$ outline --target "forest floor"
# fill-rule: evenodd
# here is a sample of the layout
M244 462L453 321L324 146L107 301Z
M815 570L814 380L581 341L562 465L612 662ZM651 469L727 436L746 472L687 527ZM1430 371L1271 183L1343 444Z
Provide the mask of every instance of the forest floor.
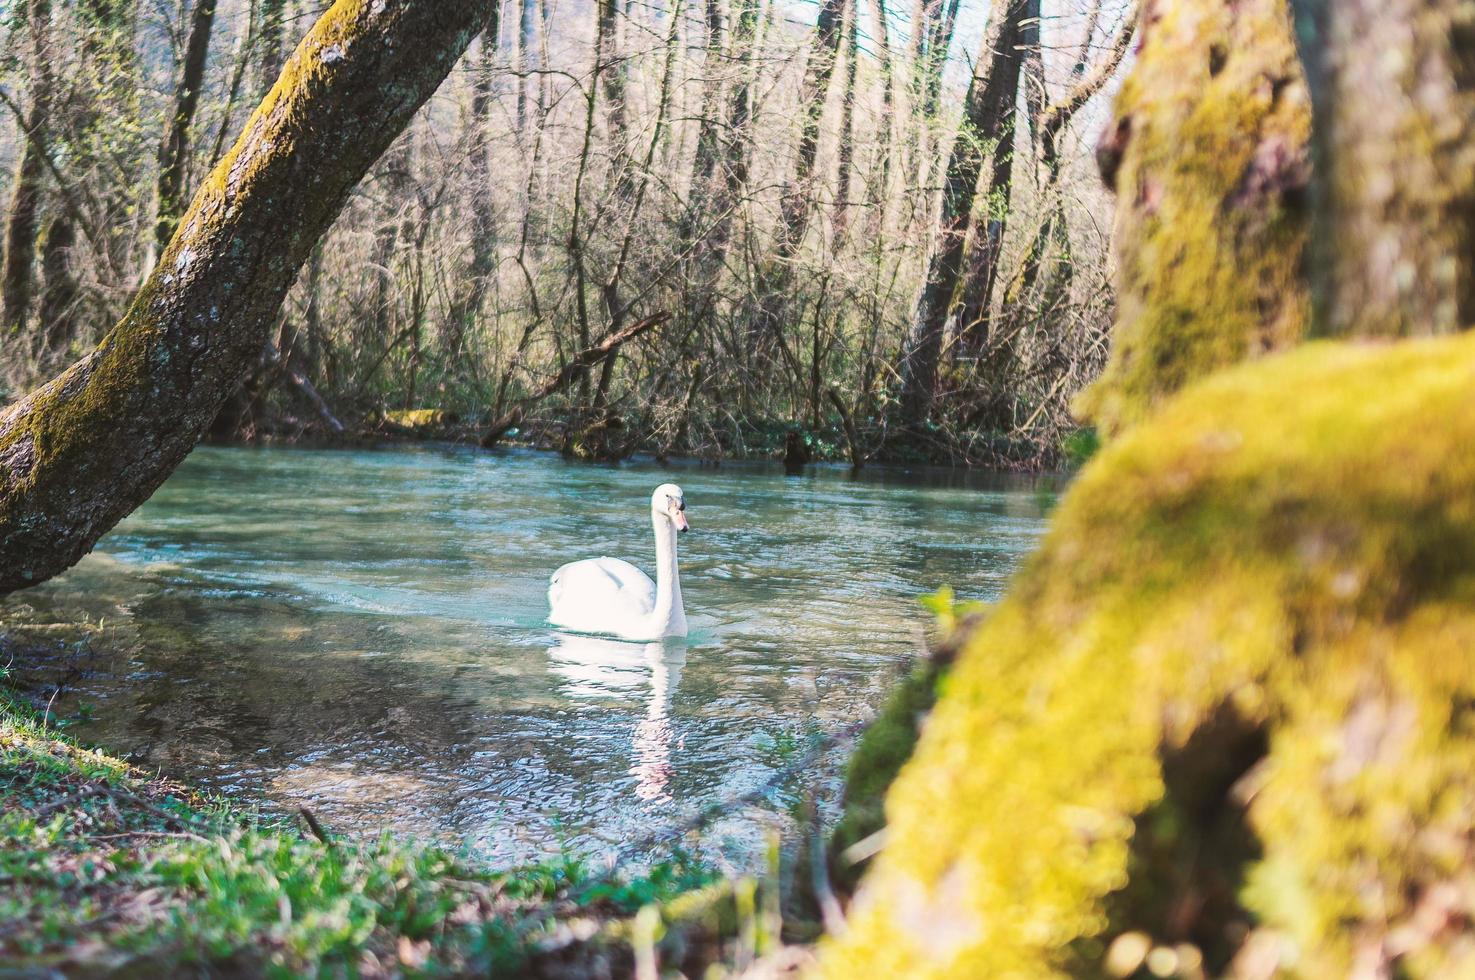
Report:
M509 871L494 871L442 846L388 835L367 840L329 835L306 810L296 820L267 816L234 802L214 799L78 743L49 711L6 683L0 670L0 976L284 976L323 975L397 976L656 977L661 968L679 968L688 976L780 976L809 960L806 946L785 946L780 934L800 925L781 920L776 889L754 879L728 880L678 852L633 874L596 869L572 856ZM0 635L0 664L24 658L26 639Z

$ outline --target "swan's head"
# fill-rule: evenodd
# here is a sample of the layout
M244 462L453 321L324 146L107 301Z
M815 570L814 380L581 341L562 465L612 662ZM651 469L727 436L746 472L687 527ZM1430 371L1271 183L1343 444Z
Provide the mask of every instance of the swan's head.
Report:
M678 531L685 532L690 528L685 513L684 493L678 485L668 483L660 486L653 492L651 505L653 513L669 519Z

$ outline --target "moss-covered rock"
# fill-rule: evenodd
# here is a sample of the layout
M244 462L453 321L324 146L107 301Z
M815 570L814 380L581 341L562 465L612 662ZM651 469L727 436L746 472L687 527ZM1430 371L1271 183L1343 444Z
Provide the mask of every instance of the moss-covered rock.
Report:
M846 936L829 941L819 970L825 976L1027 976L1098 973L1121 933L1207 958L1211 974L1233 957L1304 976L1345 976L1355 968L1453 977L1475 970L1475 615L1475 431L1475 338L1379 345L1318 343L1222 373L1197 385L1098 455L1060 506L1051 532L1001 605L967 642L907 764L886 799L889 841L859 891ZM1180 764L1186 753L1219 760L1212 766Z
M1235 3L1159 3L1146 4L1137 64L1116 98L1115 114L1098 150L1104 177L1117 189L1115 244L1119 309L1109 364L1102 378L1080 397L1076 410L1110 436L1139 421L1183 385L1243 359L1294 345L1306 334L1307 291L1300 277L1309 221L1305 198L1310 109L1284 0L1241 0Z

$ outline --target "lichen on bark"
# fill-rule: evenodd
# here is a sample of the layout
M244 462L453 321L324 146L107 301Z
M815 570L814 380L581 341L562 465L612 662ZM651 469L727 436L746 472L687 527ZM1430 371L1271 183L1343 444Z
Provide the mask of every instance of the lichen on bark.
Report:
M354 185L444 78L489 15L490 0L449 4L388 0L337 0L306 36L234 146L200 188L167 249L125 315L96 348L60 376L0 414L0 593L32 585L70 567L109 529L148 496L187 454L261 350L269 324L310 249L333 222Z
M1234 4L1156 2L1145 6L1136 66L1124 83L1097 152L1104 178L1117 190L1115 245L1118 312L1110 359L1104 375L1077 400L1077 412L1111 436L1140 421L1185 384L1241 360L1290 347L1304 338L1308 310L1307 291L1300 276L1309 220L1306 198L1310 105L1284 0L1243 0Z

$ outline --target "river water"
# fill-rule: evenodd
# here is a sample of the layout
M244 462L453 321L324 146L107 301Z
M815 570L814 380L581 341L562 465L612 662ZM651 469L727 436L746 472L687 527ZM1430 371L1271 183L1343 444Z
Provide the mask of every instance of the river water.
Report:
M75 733L152 770L285 809L308 806L332 831L362 833L390 829L462 840L494 862L510 864L564 848L599 853L682 820L701 807L748 792L794 761L815 734L840 731L875 711L892 679L912 660L928 618L916 598L946 582L964 597L994 599L1040 532L1052 497L1048 484L1000 476L815 468L798 478L764 465L580 466L543 453L421 448L360 451L205 447L75 569L49 584L0 601L0 614L13 621L100 621L99 638L21 671L32 685L67 681L53 711L75 719ZM681 575L691 635L685 642L634 644L559 633L545 624L547 575L567 560L620 556L654 573L649 491L667 480L683 485L693 531L681 538ZM748 867L798 794L835 795L843 758L834 752L758 807L735 810L710 827L698 848L716 862Z

